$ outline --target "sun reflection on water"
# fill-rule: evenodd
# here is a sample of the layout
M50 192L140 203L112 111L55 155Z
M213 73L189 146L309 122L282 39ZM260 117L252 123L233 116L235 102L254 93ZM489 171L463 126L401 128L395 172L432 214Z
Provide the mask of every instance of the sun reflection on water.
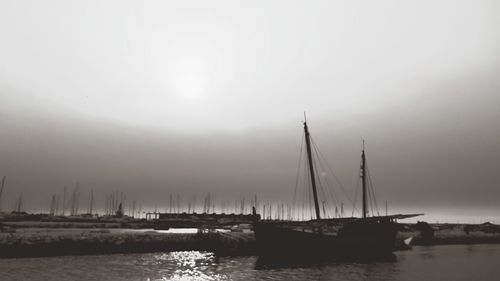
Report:
M148 281L162 281L166 280L173 281L195 281L218 280L229 280L227 276L217 272L216 260L213 253L194 251L182 251L178 252L174 252L161 254L158 254L155 258L158 263L166 262L175 264L175 269L165 269L160 271L161 279L148 279Z

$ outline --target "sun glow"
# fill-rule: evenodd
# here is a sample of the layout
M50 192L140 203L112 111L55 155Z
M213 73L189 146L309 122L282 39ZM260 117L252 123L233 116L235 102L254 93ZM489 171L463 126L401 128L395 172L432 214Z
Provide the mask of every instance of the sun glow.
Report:
M171 70L171 81L174 91L181 97L190 100L199 100L205 98L207 94L207 89L208 79L207 75L206 70L203 63L199 60L185 60L180 62Z

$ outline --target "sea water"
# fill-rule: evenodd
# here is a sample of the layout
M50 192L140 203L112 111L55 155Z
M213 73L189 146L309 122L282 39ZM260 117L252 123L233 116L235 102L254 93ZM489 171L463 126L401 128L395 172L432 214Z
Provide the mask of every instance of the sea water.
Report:
M165 280L375 280L412 280L441 281L445 280L462 281L500 280L500 245L445 245L441 246L415 247L410 251L395 252L395 260L379 262L347 263L335 262L303 265L297 264L291 265L281 264L277 267L270 264L261 265L257 256L235 257L216 257L213 253L196 251L184 252L82 256L18 259L0 259L0 280L63 280L67 281L86 280L127 280L142 281Z

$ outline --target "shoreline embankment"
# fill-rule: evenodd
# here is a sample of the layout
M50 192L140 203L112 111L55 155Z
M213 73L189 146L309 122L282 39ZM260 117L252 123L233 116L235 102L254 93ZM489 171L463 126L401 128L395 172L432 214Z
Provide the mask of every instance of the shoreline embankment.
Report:
M0 258L18 258L75 255L115 254L120 253L138 253L184 251L196 250L213 252L219 255L250 255L254 253L254 244L253 233L221 233L217 232L201 233L161 233L154 231L130 231L124 228L122 233L118 231L110 232L105 229L88 230L84 229L73 229L73 231L65 232L43 231L31 231L27 233L0 233Z
M413 237L412 244L421 246L428 245L439 245L462 244L493 244L500 243L500 225L490 224L492 223L474 224L452 224L454 223L429 224L424 222L420 222L416 224L401 224L401 229L398 235L402 238Z
M198 250L199 251L209 251L221 256L240 255L256 255L254 236L252 232L209 232L187 233L167 233L150 229L126 229L113 227L109 228L88 228L65 227L55 228L23 227L12 225L0 231L0 258L18 258L75 255L85 255L129 253L165 252ZM413 245L477 244L485 244L500 243L500 226L486 223L479 225L449 224L421 224L401 224L401 230L398 235L399 240L413 237Z

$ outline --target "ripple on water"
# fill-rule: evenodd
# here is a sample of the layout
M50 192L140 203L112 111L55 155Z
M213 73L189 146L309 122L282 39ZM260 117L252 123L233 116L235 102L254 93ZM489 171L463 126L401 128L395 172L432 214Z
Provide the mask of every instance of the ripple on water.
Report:
M226 275L217 271L217 266L216 259L213 253L194 251L183 251L179 252L175 252L156 255L155 258L160 264L168 265L168 268L160 270L161 278L157 279L148 279L148 281L167 280L175 281L186 280L193 281L216 280L229 280Z
M169 280L174 281L223 280L335 280L358 281L414 281L418 280L437 281L448 280L461 281L476 280L474 281L492 280L491 276L500 276L500 268L497 264L500 257L500 245L452 245L454 246L415 247L413 251L397 252L397 261L389 262L363 263L331 263L302 266L271 268L256 268L257 257L217 257L210 253L197 251L148 254L128 254L19 259L0 259L0 281L37 281L41 280L88 281L157 281Z

